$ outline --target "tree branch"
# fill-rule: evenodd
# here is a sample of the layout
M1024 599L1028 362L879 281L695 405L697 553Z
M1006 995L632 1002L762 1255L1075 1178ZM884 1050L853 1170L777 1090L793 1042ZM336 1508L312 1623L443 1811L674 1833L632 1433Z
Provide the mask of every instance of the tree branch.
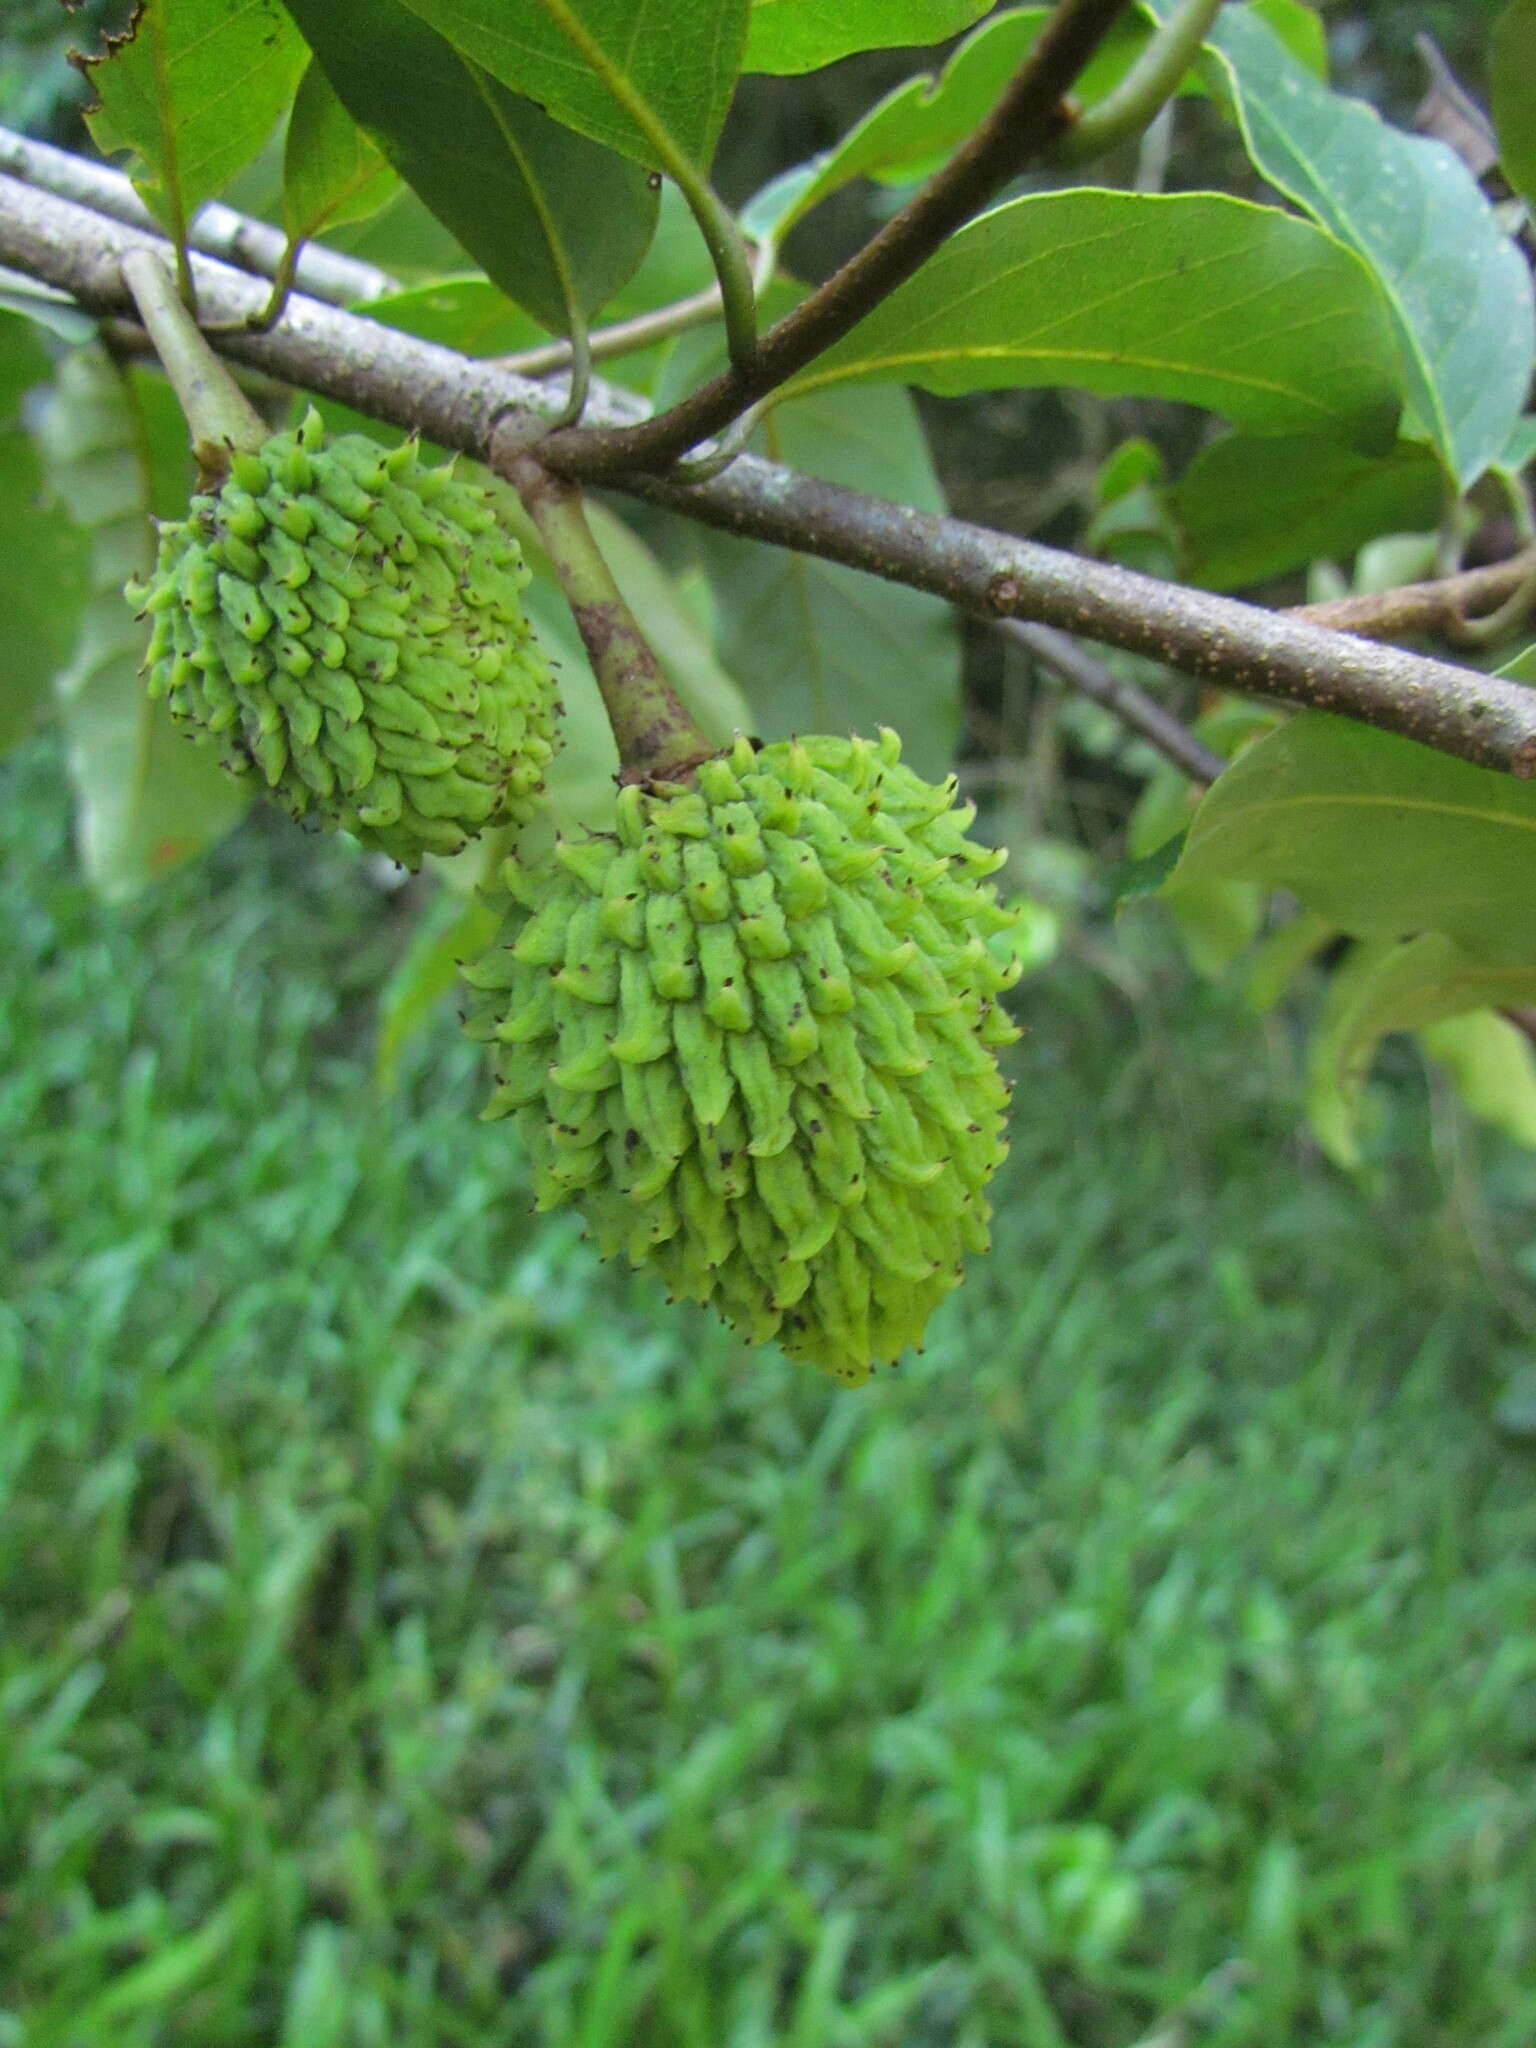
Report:
M1536 548L1528 548L1504 561L1442 578L1290 609L1287 616L1365 638L1385 641L1443 636L1453 639L1495 612L1526 585L1536 567Z
M162 231L125 175L111 167L0 127L0 173L158 236ZM288 241L282 230L214 202L201 208L190 225L190 248L271 280L279 274ZM380 268L311 242L299 254L294 281L299 291L336 305L362 303L399 289L397 282Z
M661 473L681 455L721 429L831 346L912 275L1011 178L1068 130L1074 115L1064 98L1125 6L1127 0L1060 0L1044 31L990 116L921 191L836 273L760 339L750 359L736 363L673 408L639 427L616 432L599 428L572 429L553 438L541 457L566 473L596 480L640 470Z
M998 629L1039 663L1083 695L1103 707L1155 748L1174 766L1196 783L1211 784L1227 764L1149 695L1132 684L1121 681L1066 634L1051 627L1009 618L998 623Z
M650 475L621 479L621 488L692 519L923 589L988 618L1023 617L1146 655L1229 689L1341 713L1492 768L1521 775L1536 773L1536 691L1291 618L852 491L743 455L713 482L689 487ZM228 332L217 339L220 354L501 467L527 442L530 420L558 413L563 394L303 295L295 295L271 333ZM132 314L120 267L127 251L144 246L165 254L164 240L0 176L0 262L70 293L87 312L102 316ZM205 258L196 258L199 301L207 320L225 326L245 319L266 297L261 281ZM607 425L633 422L641 402L595 384L592 409ZM552 443L545 439L538 454L548 467Z

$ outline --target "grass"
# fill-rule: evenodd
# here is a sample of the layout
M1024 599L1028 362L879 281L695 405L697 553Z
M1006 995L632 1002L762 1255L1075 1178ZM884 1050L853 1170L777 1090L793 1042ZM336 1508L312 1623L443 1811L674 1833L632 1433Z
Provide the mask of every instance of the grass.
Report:
M130 912L97 909L72 879L55 761L35 748L0 779L5 982L0 1078L0 2043L5 2048L555 2048L1280 2048L1527 2047L1536 2036L1536 1506L1530 1453L1494 1428L1492 1359L1506 1342L1425 1163L1417 1121L1366 1199L1296 1149L1290 1086L1256 1027L1205 999L1158 997L1139 1025L1074 971L1035 983L997 1250L944 1312L927 1355L858 1396L841 1393L594 1262L569 1219L532 1220L504 1128L474 1122L480 1081L447 1016L411 1046L393 1099L372 1085L372 1005L408 927L343 848L255 828ZM1497 1154L1509 1200L1531 1210L1528 1170Z

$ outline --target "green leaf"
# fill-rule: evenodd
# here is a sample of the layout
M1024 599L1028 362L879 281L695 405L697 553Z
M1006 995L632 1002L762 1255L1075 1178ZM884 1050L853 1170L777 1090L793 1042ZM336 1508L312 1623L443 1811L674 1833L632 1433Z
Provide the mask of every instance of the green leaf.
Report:
M88 553L85 539L56 502L49 502L36 449L17 425L0 426L0 614L5 622L0 644L0 756L26 736L48 704L54 677L67 661L79 614L86 597Z
M916 178L936 166L986 117L1039 35L1050 11L1042 5L1008 10L985 22L955 51L938 76L921 75L906 80L866 114L831 150L778 176L755 197L741 215L744 230L755 238L770 234L781 239L803 214L858 177L897 181ZM754 10L754 35L760 12Z
M801 394L851 380L901 380L947 396L998 386L1071 385L1105 395L1167 397L1207 407L1256 432L1324 434L1380 448L1388 444L1400 402L1390 329L1365 267L1327 234L1276 209L1212 194L1157 195L1083 189L1021 198L995 209L955 235L933 259L788 388Z
M1265 22L1294 58L1326 84L1329 76L1329 56L1326 24L1309 0L1250 0L1249 11Z
M385 325L476 357L497 357L547 341L548 332L482 276L448 277L368 302L367 315Z
M1536 785L1473 766L1408 740L1326 714L1306 711L1255 744L1219 778L1196 812L1170 892L1217 877L1291 890L1306 907L1352 935L1393 938L1425 932L1446 934L1477 960L1506 964L1536 961Z
M94 345L65 360L38 430L45 471L71 519L89 539L88 596L77 612L73 657L58 678L59 705L69 740L69 766L77 797L77 834L82 864L90 883L109 899L123 898L225 834L249 806L249 787L226 774L214 756L175 730L162 704L150 700L140 675L148 634L123 597L123 584L154 562L151 511L184 510L191 482L186 430L168 386L139 372L128 378Z
M1233 433L1205 446L1191 463L1170 496L1183 539L1183 570L1187 580L1218 590L1229 590L1284 574L1323 556L1348 556L1380 533L1435 527L1447 496L1445 476L1433 453L1420 444L1403 442L1379 458L1317 436L1264 437Z
M1212 34L1212 77L1228 87L1250 156L1262 176L1369 263L1390 310L1414 415L1465 490L1500 452L1524 403L1536 358L1536 307L1529 270L1467 169L1445 144L1393 130L1365 103L1332 93L1293 58L1268 26L1244 7L1223 7ZM1162 16L1175 0L1148 0Z
M481 276L449 276L368 303L368 317L470 355L484 357L505 355L549 340L548 332ZM704 244L677 189L669 184L663 189L656 235L639 269L606 308L606 320L625 320L692 295L712 282L714 275ZM671 343L640 349L604 364L604 376L637 391L648 392Z
M535 99L560 121L644 166L671 171L678 153L702 167L711 159L734 89L747 36L748 0L407 0L407 4L477 65L511 89Z
M141 166L133 178L143 200L174 235L180 235L195 212L260 152L293 94L306 60L303 42L277 0L143 0L122 40L108 40L107 54L87 61L87 73L101 104L86 117L95 142L105 153L132 151Z
M1335 976L1309 1054L1308 1115L1321 1144L1342 1166L1359 1164L1357 1109L1359 1096L1383 1038L1390 1033L1418 1029L1469 1012L1536 1001L1536 965L1494 967L1468 958L1447 937L1431 934L1403 943L1380 941L1358 946Z
M1183 835L1181 831L1148 852L1117 863L1105 871L1102 880L1107 906L1117 911L1122 905L1158 893L1176 866L1183 849Z
M1262 1015L1274 1009L1290 989L1296 977L1338 934L1327 919L1303 912L1265 935L1251 955L1244 994L1250 1008Z
M26 317L0 311L0 430L20 422L22 400L27 392L49 382L53 372L53 360L40 335Z
M989 949L999 961L1018 964L1024 974L1035 973L1051 963L1060 951L1063 932L1063 917L1056 908L1034 897L1018 893L1008 896L1005 906L1014 918L1013 924L987 941Z
M962 31L990 10L991 0L835 0L752 0L750 32L743 68L749 71L792 74L820 68L848 55L867 50L936 43Z
M1491 1010L1478 1010L1424 1027L1418 1034L1425 1051L1448 1075L1468 1111L1525 1146L1536 1147L1536 1055L1527 1036L1516 1025Z
M1173 765L1161 761L1148 779L1131 817L1127 839L1134 890L1120 886L1120 896L1158 894L1189 964L1203 979L1218 980L1257 936L1264 916L1264 890L1248 882L1217 876L1170 893L1169 884L1181 860L1190 821L1201 799L1201 790ZM1196 736L1227 760L1275 725L1277 714L1270 709L1236 697L1221 700L1195 722Z
M1495 22L1490 61L1492 111L1501 151L1501 167L1510 184L1532 207L1536 207L1536 0L1513 0Z
M398 0L286 0L345 109L494 282L552 333L569 334L575 315L594 312L633 274L644 254L655 223L656 196L642 170L556 122L471 63Z
M1508 441L1494 466L1509 474L1518 475L1536 462L1536 416L1523 416L1514 423Z
M284 159L283 215L286 232L295 241L307 239L325 228L365 219L389 202L400 183L380 149L362 130L339 101L320 63L311 61L300 84L287 131Z
M375 1059L375 1079L382 1092L390 1092L397 1083L399 1059L405 1047L457 985L459 965L484 951L499 924L498 913L480 895L462 896L441 888L421 921L409 947L384 983L379 1002L379 1033Z
M68 296L14 271L0 269L0 312L17 315L75 347L94 338L97 324L92 317L82 312Z

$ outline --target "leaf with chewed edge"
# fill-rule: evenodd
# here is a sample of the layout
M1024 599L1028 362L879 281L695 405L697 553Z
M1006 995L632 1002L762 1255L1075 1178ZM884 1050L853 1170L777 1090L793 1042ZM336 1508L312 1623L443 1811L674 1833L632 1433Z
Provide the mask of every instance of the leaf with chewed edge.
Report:
M105 53L81 61L99 103L86 117L94 141L107 154L131 150L142 166L133 180L145 203L179 240L197 209L259 154L292 96L307 59L303 41L278 0L141 0L122 38L108 38Z

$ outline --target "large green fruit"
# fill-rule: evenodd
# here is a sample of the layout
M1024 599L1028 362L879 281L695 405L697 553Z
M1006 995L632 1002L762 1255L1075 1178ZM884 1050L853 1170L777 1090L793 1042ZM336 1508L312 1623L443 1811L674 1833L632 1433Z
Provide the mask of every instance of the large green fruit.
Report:
M195 497L186 520L161 527L157 566L148 581L127 593L154 618L147 667L149 689L198 734L215 740L232 771L258 774L295 817L348 831L410 867L427 852L454 853L486 827L525 816L557 743L557 701L549 663L530 633L519 596L529 572L484 488L421 461L412 443L385 450L359 434L327 440L313 411L301 427L236 458L221 491Z
M759 747L746 740L698 767L692 786L628 787L620 794L616 834L563 842L537 870L505 866L509 908L495 943L469 970L471 1034L488 1042L497 1086L487 1114L512 1116L530 1155L539 1205L579 1204L603 1253L657 1266L675 1295L709 1303L757 1342L772 1338L851 1385L919 1341L932 1310L961 1279L963 1255L988 1243L987 1182L1003 1157L1006 1096L994 1049L1018 1035L995 999L1017 974L986 943L1012 920L985 879L1004 858L965 837L972 812L901 764L894 733L873 742L823 737Z

